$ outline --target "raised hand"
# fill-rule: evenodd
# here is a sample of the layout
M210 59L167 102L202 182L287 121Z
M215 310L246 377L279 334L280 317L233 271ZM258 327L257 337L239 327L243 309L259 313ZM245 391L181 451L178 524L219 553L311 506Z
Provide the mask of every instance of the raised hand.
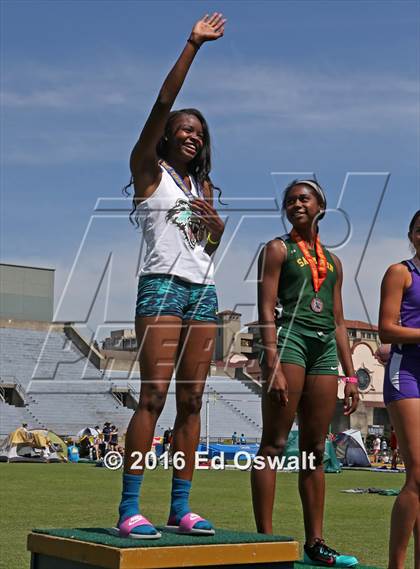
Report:
M224 25L227 21L221 13L213 13L211 16L207 15L197 22L194 26L190 36L190 39L199 46L206 41L213 41L223 36L224 32Z

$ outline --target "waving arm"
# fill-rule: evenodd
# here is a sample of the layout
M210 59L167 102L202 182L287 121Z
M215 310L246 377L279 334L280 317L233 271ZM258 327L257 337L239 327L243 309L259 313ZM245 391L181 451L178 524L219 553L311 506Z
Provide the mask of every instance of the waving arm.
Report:
M223 36L225 20L220 13L215 13L211 16L207 15L195 24L186 45L178 59L166 78L161 88L155 103L131 154L130 163L131 172L134 179L135 193L136 197L147 197L147 189L156 182L159 176L158 158L156 152L156 146L163 133L170 111L181 88L197 52L201 45L207 41L213 41Z

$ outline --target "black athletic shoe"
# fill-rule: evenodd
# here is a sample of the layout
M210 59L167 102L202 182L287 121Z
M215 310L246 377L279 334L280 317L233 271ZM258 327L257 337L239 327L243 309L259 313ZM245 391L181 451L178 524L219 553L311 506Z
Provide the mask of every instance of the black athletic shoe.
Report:
M304 545L304 563L310 565L315 565L327 567L345 568L352 567L358 564L358 560L353 556L343 555L334 550L326 545L324 540L316 539L312 546Z

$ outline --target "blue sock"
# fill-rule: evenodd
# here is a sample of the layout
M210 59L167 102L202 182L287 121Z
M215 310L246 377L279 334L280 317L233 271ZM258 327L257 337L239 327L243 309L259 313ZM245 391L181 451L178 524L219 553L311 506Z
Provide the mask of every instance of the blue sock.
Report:
M170 515L175 517L176 524L179 524L181 518L191 511L189 505L189 496L191 488L191 481L181 479L174 476L172 480L171 505ZM193 527L197 529L212 529L212 525L206 521L198 521Z
M119 523L123 522L126 518L136 515L140 513L139 506L139 498L141 485L144 477L143 475L134 475L123 473L123 485L122 496L119 508ZM152 526L144 525L133 529L131 533L150 535L157 533L156 529Z

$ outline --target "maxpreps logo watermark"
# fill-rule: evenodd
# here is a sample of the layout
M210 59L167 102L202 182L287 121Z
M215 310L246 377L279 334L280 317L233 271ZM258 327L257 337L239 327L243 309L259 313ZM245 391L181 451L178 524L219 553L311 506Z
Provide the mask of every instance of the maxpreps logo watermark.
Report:
M260 470L267 468L274 470L283 470L287 471L300 470L316 470L315 455L304 451L298 456L272 456L266 457L258 455L256 456L246 451L238 451L231 460L226 459L224 451L210 458L206 451L196 451L195 456L195 470L223 470L231 468L244 471L251 469ZM129 470L156 470L159 466L165 469L175 468L177 470L182 470L186 464L184 452L176 451L172 456L167 451L158 457L155 452L150 451L145 454L143 464L143 454L139 451L134 451L131 455L134 461ZM122 455L115 451L109 451L104 458L104 465L111 470L116 470L122 467L124 460Z

